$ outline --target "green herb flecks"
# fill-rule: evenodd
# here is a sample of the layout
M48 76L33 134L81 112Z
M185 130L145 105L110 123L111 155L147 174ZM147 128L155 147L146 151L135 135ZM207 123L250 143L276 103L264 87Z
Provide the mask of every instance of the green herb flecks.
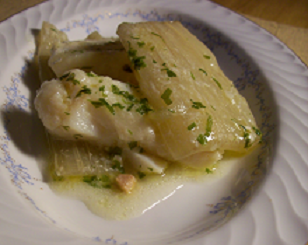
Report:
M153 46L149 49L152 51L154 51L155 47L156 46Z
M195 77L193 73L191 71L190 74L193 80L195 80Z
M144 46L145 44L145 42L141 41L143 42L137 42L137 43L140 48Z
M76 98L81 96L83 94L91 94L91 89L89 88L85 85L81 88L83 89L81 90L77 93Z
M154 32L151 32L151 34L161 38L164 43L165 41L162 36Z
M93 187L98 188L111 188L111 182L109 176L105 175L103 175L99 177L97 176L84 176L82 181L88 184Z
M166 67L160 70L162 71L166 71L167 72L167 76L170 77L177 77L177 76L174 71L171 70L165 66ZM164 67L165 62L163 65Z
M132 141L128 143L128 145L130 149L131 150L135 148L136 146L137 148L138 142L136 141Z
M80 84L80 81L76 80L75 78L75 74L73 73L69 73L65 74L59 78L62 82L64 80L68 81L72 81L74 85Z
M113 160L113 164L112 167L111 165L112 169L117 170L121 173L125 173L125 169L124 168L122 164L121 166L121 163L117 160Z
M112 104L112 107L115 107L113 108L117 107L122 110L123 109L126 107L124 106L117 102L117 103Z
M91 72L89 72L85 74L89 77L97 77L97 75Z
M153 109L152 110L148 104L148 100L146 98L142 98L140 101L140 105L136 110L136 112L140 113L142 115L146 114L151 111L155 111Z
M103 98L99 98L98 101L94 101L88 100L95 108L100 108L98 107L106 106L107 109L114 115L115 115L115 112L112 106Z
M195 122L194 122L187 127L188 130L192 130L197 126Z
M134 104L131 104L131 105L127 107L126 111L131 111L132 107L133 109Z
M67 131L71 128L68 126L63 126L63 128Z
M154 60L153 58L153 63L158 63Z
M208 168L207 167L205 171L207 174L210 174L214 172L212 171Z
M172 104L172 99L171 101L170 97L172 93L172 90L169 88L167 88L161 96L162 99L164 100L165 104L170 105Z
M169 112L174 113L175 113L175 111L171 109L168 109Z
M194 102L191 98L190 100L192 103L192 108L198 109L202 108L206 108L206 106L205 106L200 102Z
M140 37L129 36L133 39L137 39L136 40L140 39Z
M84 137L80 134L74 134L74 137L77 141L78 139Z
M149 167L148 168L152 173L154 170L154 169Z
M56 29L54 28L49 28L53 31L56 32Z
M104 81L100 80L99 79L98 83L102 83Z
M146 65L144 61L144 59L147 57L143 56L137 56L137 50L133 49L130 45L130 42L129 45L128 55L130 59L131 63L132 63L135 70L140 70L142 68L146 67Z
M206 131L205 136L209 137L211 133L212 129L213 121L211 116L210 114L207 120L206 129Z
M202 145L206 144L207 142L206 136L203 134L199 134L198 138L197 136L197 141Z
M133 135L133 132L132 131L128 129L127 132L131 135Z
M213 80L221 90L223 89L221 85L218 81L217 79L213 78L212 77Z
M123 96L123 97L132 102L138 102L138 100L131 94L127 91L121 91L116 85L112 85L112 91L114 94Z
M71 114L67 112L63 112L67 115L69 115Z
M145 178L144 177L147 175L145 173L139 171L137 172L139 179Z
M217 110L211 105L211 108L215 111Z
M202 56L206 59L210 59L210 56L204 55Z
M200 68L199 71L203 72L206 76L207 74L208 73L204 70Z
M238 123L235 119L230 119L233 121L240 127L243 128L243 137L245 141L245 145L244 148L249 148L251 146L250 141L251 141L250 137L249 130L246 129L246 127Z
M253 127L251 128L255 131L256 135L260 136L259 144L260 143L262 143L262 137L263 135L261 131L255 127Z

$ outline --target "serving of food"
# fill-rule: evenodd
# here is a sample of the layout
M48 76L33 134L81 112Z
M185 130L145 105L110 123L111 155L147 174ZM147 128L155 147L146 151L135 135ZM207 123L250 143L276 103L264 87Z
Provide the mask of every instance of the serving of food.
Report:
M105 38L96 33L92 33L83 41L70 42L65 34L49 23L44 22L39 36L37 56L42 84L35 99L35 107L39 116L48 132L51 154L50 170L54 181L51 185L54 189L72 193L89 193L84 186L89 185L93 188L112 189L99 193L95 189L91 197L78 195L86 204L104 217L104 204L98 206L97 199L111 201L104 196L114 195L122 196L121 190L127 194L144 191L142 178L154 179L159 183L169 177L164 175L183 175L180 171L171 173L167 168L192 169L205 175L221 160L226 151L242 154L247 154L257 147L262 140L262 135L244 97L239 94L232 82L227 78L219 67L215 57L210 50L178 22L174 22L157 22L123 23L119 25L117 32L119 39ZM125 213L122 218L129 217L130 213ZM117 211L117 219L121 212Z
M265 187L259 188L272 164L272 157L275 153L276 132L286 133L289 129L282 123L283 131L278 126L280 108L274 98L279 99L285 85L278 77L282 74L288 79L287 71L281 71L279 64L284 58L277 40L271 38L262 29L208 1L181 3L175 6L172 1L148 2L149 6L124 3L120 5L115 1L55 1L51 0L3 25L8 27L0 29L0 75L3 88L2 105L1 162L0 195L3 200L0 204L1 218L6 224L0 240L11 244L7 237L25 241L27 245L64 243L77 245L102 243L119 245L214 244L252 244L252 240L260 242L261 233L247 233L243 239L243 229L265 229L264 223L275 228L275 218L288 202L290 193L296 193L294 186L286 185L287 192L277 191L276 186L283 186L289 178L280 178L285 172L277 172L277 165L273 171L278 174L271 177ZM289 69L300 71L295 61L285 60ZM298 214L304 217L306 211L292 202ZM19 228L11 229L9 224L12 219ZM277 244L277 232L279 228L271 230ZM171 4L174 10L156 7ZM283 154L293 151L291 146L284 148ZM292 169L300 165L297 158ZM299 123L293 130L303 129ZM286 201L277 206L277 199ZM237 213L237 217L224 226ZM35 230L35 243L31 236ZM291 94L292 101L299 103ZM299 233L304 229L291 230Z

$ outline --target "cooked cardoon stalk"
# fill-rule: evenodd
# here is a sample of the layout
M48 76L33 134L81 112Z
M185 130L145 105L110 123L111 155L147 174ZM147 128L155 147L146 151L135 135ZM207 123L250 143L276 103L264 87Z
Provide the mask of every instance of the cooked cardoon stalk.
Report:
M38 43L38 51L37 55L39 66L39 74L41 82L55 78L55 75L50 67L49 68L48 62L53 50L54 49L58 47L62 44L69 41L68 40L67 35L63 32L58 30L55 26L49 23L44 21L42 25L42 28L39 34Z
M217 151L221 152L227 150L243 152L259 143L260 137L256 131L256 123L246 101L238 92L231 81L227 78L219 67L215 57L209 49L178 22L142 22L140 23L124 23L119 26L117 32L128 54L142 93L146 96L156 113L150 114L151 121L157 129L167 147L172 160L180 162L184 159L197 153L203 152L211 154ZM220 154L215 154L219 158Z

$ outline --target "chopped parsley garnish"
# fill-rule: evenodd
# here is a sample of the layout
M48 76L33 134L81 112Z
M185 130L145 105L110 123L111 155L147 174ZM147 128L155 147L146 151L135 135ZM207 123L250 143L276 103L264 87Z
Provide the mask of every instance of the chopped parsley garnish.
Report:
M109 176L105 175L103 175L99 177L95 176L84 176L82 181L88 184L93 187L98 188L111 188L111 182Z
M211 133L213 122L211 115L210 114L207 120L206 129L206 131L205 136L209 137Z
M215 111L217 110L211 105L211 108Z
M259 143L262 143L262 132L258 129L256 127L252 127L253 130L255 131L256 135L260 136L260 140Z
M206 108L206 106L205 106L200 102L194 102L191 98L190 100L193 104L192 103L192 108L198 109L202 108Z
M116 85L112 85L112 91L114 94L121 95L125 98L129 100L130 101L134 102L138 101L134 96L127 91L120 91L120 90Z
M142 68L146 67L146 63L145 65L144 59L147 57L143 56L137 56L137 50L133 49L130 45L130 42L129 44L129 48L128 53L130 60L132 63L135 70L140 70L140 68Z
M222 86L221 85L217 80L218 79L212 78L219 88L222 90Z
M130 149L131 150L135 148L135 146L136 148L138 144L137 141L132 141L128 143L128 145Z
M203 72L206 76L207 74L208 73L204 70L200 68L199 71Z
M127 107L126 111L129 111L133 108L134 104L131 104L131 105Z
M245 141L245 145L244 148L247 148L251 146L249 143L250 143L250 137L249 132L246 128L246 127L242 125L235 121L237 120L234 119L230 119L233 121L239 126L243 128L244 132L243 137Z
M111 107L117 107L121 109L124 109L126 107L124 106L119 103L115 103L111 105L113 106Z
M195 80L195 77L191 71L190 74L193 80Z
M140 48L144 46L145 44L145 42L141 41L143 42L137 42L137 43Z
M261 131L255 127L253 127L251 128L255 131L256 135L260 136L261 135L262 135Z
M194 122L188 126L188 130L192 130L197 126L195 122Z
M136 40L141 39L139 37L129 36L133 39L138 39Z
M133 132L132 131L128 129L129 130L127 130L130 135L133 135Z
M210 59L210 56L204 55L203 56L204 58L209 59Z
M213 121L211 116L210 114L207 120L206 129L206 130L205 134L199 134L198 138L197 136L197 141L202 145L206 144L207 142L207 137L209 137L210 136L213 123Z
M53 31L56 31L56 29L54 28L49 28Z
M86 94L91 94L91 89L89 88L85 85L81 88L83 89L81 90L77 93L76 98L81 96L83 94L81 93Z
M153 58L153 63L158 63L154 60Z
M142 98L140 101L140 105L136 110L136 112L140 113L141 115L146 114L151 111L152 111L154 110L150 108L148 104L148 100L146 98Z
M67 131L71 128L68 126L63 126L63 128Z
M124 168L118 160L113 160L113 164L112 167L111 165L112 169L116 170L115 169L119 171L121 173L125 173L125 169Z
M153 172L154 169L149 167L148 168L149 170Z
M202 145L206 144L207 142L206 136L203 134L199 134L198 138L197 136L197 141Z
M152 51L154 51L155 47L156 46L153 46L149 49Z
M175 111L171 109L168 109L169 112L174 113L175 113Z
M99 79L98 83L102 83L104 81L100 80Z
M163 63L162 66L166 67L160 70L162 71L166 71L169 78L170 77L177 77L174 71L173 71L168 68L167 68L165 63Z
M100 87L99 86L99 91L103 92L102 93L102 96L106 97L108 95L104 94L105 89L105 85L104 85Z
M140 179L144 178L146 175L145 173L138 171L137 173Z
M154 32L151 32L151 34L157 36L161 38L164 43L165 41L162 37L162 36Z
M120 95L121 93L120 89L115 85L112 85L112 92L115 94Z
M71 114L67 112L63 112L67 115L69 115Z
M75 78L75 74L73 73L68 73L66 74L65 74L59 78L61 81L65 79L67 81L72 81L74 85L79 84L80 84L80 81L76 80Z
M74 138L77 140L82 137L84 137L80 134L74 134Z
M250 140L249 133L248 134L245 130L244 133L244 135L243 135L245 142L245 148L246 148L250 147L249 142L250 144Z
M165 104L170 105L172 104L172 100L170 98L171 93L172 95L172 90L169 88L167 88L161 96L162 99L164 100Z
M209 169L210 168L205 168L207 169L205 170L207 174L213 173L214 172Z
M112 106L110 106L108 102L103 98L99 98L98 101L94 101L88 100L95 108L98 108L102 106L106 106L109 111L114 115L115 115L115 112Z

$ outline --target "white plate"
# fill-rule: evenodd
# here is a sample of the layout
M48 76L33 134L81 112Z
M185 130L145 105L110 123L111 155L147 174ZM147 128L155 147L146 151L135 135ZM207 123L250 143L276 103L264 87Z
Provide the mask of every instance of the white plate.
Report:
M207 1L152 1L148 0L132 1L100 1L72 0L70 1L49 1L25 11L0 24L0 49L1 117L0 140L1 153L0 158L0 238L1 244L9 245L26 244L95 244L99 243L123 245L152 244L232 244L236 245L259 244L305 244L308 240L308 155L307 151L308 125L308 68L280 41L253 23L229 10ZM56 197L43 180L42 174L44 166L42 158L46 149L42 136L43 130L32 108L34 92L37 88L36 73L31 63L35 46L33 36L35 29L39 29L43 20L47 20L68 33L70 39L80 39L96 29L105 36L114 35L116 26L123 21L168 20L178 19L211 48L216 55L223 70L233 80L240 91L247 99L265 136L265 143L260 154L242 168L231 169L222 181L215 182L203 188L189 184L174 195L140 217L129 221L106 221L93 215L79 202ZM240 209L240 213L225 225L209 233L210 230L222 225L234 215ZM267 181L254 193L266 175ZM242 207L253 196L253 201ZM273 166L270 156L274 156Z

